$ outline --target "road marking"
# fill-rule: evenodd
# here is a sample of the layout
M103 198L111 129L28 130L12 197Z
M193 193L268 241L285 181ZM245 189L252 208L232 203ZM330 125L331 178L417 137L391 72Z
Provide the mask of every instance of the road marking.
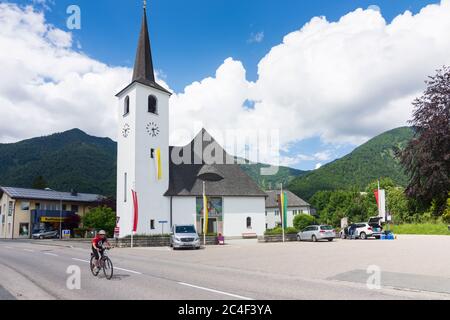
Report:
M113 267L117 270L119 270L131 273L136 274L142 275L142 273L135 271L127 269L117 267ZM84 260L82 259L72 258L72 260L83 262L90 263L90 261Z
M51 253L43 253L46 255L58 257L58 255Z
M4 247L8 249L14 249L12 247L6 246Z
M178 283L178 284L202 290L220 294L229 296L244 300L252 300L254 299L242 296L229 293L212 289L207 288L193 285L187 283L179 282Z
M121 268L117 267L114 268L117 270L119 270L132 273L137 274L143 275L142 274L142 273L135 271Z
M34 250L28 249L23 249L24 251L31 252L36 252Z

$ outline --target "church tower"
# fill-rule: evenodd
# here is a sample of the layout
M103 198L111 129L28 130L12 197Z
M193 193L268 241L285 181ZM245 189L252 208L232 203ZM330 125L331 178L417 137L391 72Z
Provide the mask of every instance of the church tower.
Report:
M137 203L138 215L136 233L141 234L160 234L162 230L159 221L168 221L170 209L168 198L163 195L168 190L169 178L169 100L171 93L156 82L154 72L148 28L146 6L144 1L143 15L132 81L129 85L116 95L119 101L117 177L117 215L119 219L118 226L120 230L119 238L132 234L134 228L136 201ZM164 226L168 232L168 225Z

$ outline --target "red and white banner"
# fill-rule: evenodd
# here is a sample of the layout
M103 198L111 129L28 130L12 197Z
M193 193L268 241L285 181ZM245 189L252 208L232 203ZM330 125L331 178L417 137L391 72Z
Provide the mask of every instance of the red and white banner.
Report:
M134 207L133 214L133 230L131 230L135 233L137 232L138 220L138 200L137 193L133 190L132 189L133 203L133 209Z
M376 199L379 213L379 217L383 218L384 220L386 217L386 205L385 190L381 189L377 189L379 190L374 190L374 194Z

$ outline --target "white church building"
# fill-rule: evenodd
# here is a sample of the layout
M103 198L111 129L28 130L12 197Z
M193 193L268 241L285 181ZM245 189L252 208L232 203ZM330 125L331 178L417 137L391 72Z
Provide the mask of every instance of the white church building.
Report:
M161 234L163 230L167 233L173 224L194 224L199 234L203 232L203 180L210 180L205 182L209 216L208 223L208 233L221 234L229 238L263 234L266 228L265 206L267 194L236 164L227 164L231 157L214 140L206 130L202 130L191 143L183 147L169 147L169 99L172 93L156 83L155 78L147 22L145 7L133 74L132 82L116 95L119 101L119 120L117 178L117 208L119 237L124 237L133 233L135 207L138 211L136 234Z

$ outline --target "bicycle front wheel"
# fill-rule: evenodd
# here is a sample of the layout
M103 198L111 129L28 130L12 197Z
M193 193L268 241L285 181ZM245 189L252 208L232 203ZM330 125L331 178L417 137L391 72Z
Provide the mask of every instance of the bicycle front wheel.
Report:
M108 258L106 258L103 263L103 271L106 278L106 279L110 280L113 276L113 266L112 261Z
M98 275L100 271L100 269L95 266L95 257L93 256L91 256L90 265L90 269L92 273L94 276L98 276Z

